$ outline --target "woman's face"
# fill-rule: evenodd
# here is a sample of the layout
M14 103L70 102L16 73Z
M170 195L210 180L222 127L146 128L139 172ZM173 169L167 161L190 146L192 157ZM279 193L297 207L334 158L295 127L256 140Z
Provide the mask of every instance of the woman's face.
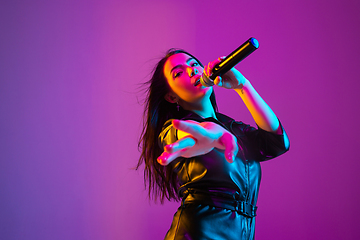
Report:
M169 57L164 66L164 74L173 93L183 101L190 103L195 103L201 101L206 96L209 98L212 92L212 87L205 87L200 84L195 86L195 84L200 78L203 72L203 67L192 57L184 53L178 53Z

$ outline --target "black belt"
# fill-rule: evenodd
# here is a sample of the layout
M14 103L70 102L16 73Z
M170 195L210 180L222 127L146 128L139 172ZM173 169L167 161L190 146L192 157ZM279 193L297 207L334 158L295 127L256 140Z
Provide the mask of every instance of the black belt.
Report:
M182 199L182 206L185 207L185 205L193 203L198 204L203 204L215 207L218 207L230 210L235 211L247 217L255 217L256 215L257 207L251 204L244 201L240 201L238 192L232 195L224 193L215 192L211 192L198 190L189 189L184 191Z

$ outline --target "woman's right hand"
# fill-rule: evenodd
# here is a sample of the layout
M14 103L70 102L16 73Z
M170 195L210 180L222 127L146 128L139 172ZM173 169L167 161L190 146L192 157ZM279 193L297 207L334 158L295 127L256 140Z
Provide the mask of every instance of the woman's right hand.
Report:
M233 67L227 72L220 77L220 76L216 77L214 80L214 84L220 87L227 89L241 89L246 82L248 81L237 69ZM204 73L207 77L211 76L213 68L223 60L227 57L223 56L213 61L208 63L204 68Z
M164 152L158 157L157 161L162 165L167 165L178 157L182 157L189 158L195 156L206 154L215 148L225 150L225 157L227 161L231 163L233 162L238 151L237 141L234 135L216 123L210 122L198 122L190 120L173 120L173 125L178 131L179 140L164 147Z

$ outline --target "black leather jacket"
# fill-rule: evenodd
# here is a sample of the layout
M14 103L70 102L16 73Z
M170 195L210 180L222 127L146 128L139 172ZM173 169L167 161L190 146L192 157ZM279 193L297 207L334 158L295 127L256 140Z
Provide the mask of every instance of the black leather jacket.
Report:
M180 158L169 165L177 175L180 183L179 195L181 198L185 190L190 189L199 189L214 192L220 192L232 194L236 192L240 195L240 200L245 201L256 206L261 176L260 162L268 160L278 156L284 153L289 149L285 147L284 138L285 131L282 127L283 134L277 134L265 131L260 128L257 129L241 122L237 122L230 118L220 113L216 113L217 120L213 118L204 119L194 113L189 111L182 120L194 120L200 122L209 121L217 123L229 131L236 136L239 147L239 151L233 163L227 162L224 156L224 151L215 148L207 154L190 158ZM177 141L177 130L172 126L171 119L165 123L162 132L159 137L159 143L161 147Z

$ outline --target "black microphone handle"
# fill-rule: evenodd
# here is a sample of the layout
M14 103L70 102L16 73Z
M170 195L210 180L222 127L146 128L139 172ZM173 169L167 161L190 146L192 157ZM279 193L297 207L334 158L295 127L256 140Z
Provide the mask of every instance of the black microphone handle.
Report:
M214 85L214 81L217 76L221 76L227 72L241 61L244 59L257 49L258 49L259 45L258 41L254 38L251 38L248 40L235 50L219 63L212 68L212 75L208 78L204 73L200 79L201 84L206 87L210 87L210 86Z

